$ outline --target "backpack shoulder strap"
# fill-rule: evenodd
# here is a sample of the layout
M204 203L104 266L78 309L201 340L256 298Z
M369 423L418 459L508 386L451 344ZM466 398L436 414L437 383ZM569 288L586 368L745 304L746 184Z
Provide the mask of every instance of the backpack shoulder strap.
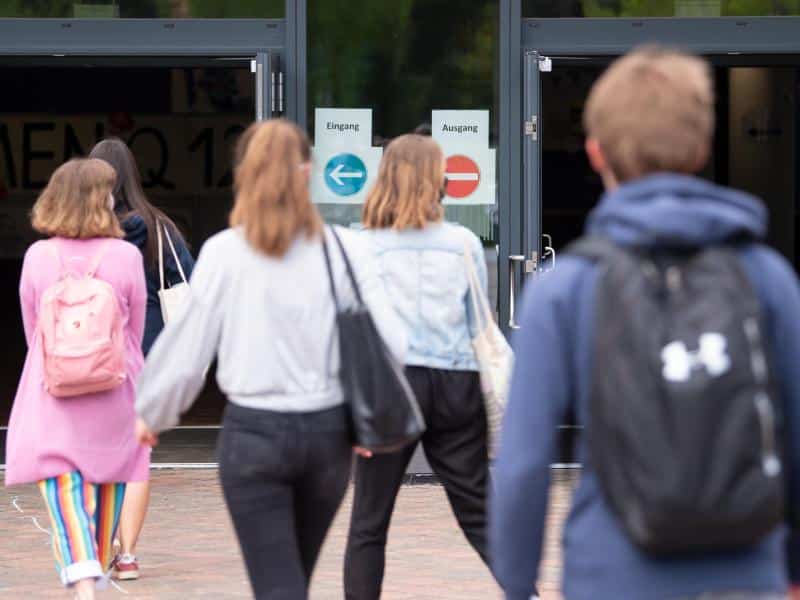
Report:
M571 255L585 258L595 262L605 262L618 257L625 252L619 246L609 239L601 236L586 236L579 239L568 245L566 252Z
M86 273L86 278L93 278L97 271L105 256L110 242L106 240L101 243L99 250L96 253L92 259L90 263L89 268Z
M58 265L59 277L63 271L63 263L61 255L59 251L57 242L53 238L43 243L50 254L54 257Z

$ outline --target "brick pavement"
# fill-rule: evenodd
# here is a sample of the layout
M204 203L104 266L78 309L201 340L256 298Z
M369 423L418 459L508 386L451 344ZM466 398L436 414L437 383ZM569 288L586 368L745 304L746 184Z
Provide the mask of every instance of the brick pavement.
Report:
M154 473L152 507L138 551L142 558L143 578L136 582L122 583L126 597L132 599L185 600L189 598L249 598L250 594L240 556L222 500L214 471L162 471ZM389 540L384 598L388 600L497 599L498 591L487 571L458 530L441 486L433 485L403 486L399 497ZM4 489L0 498L0 535L2 554L0 565L0 596L10 598L64 598L65 594L57 582L46 534L37 528L34 519L44 528L49 528L43 505L34 486ZM350 505L348 497L331 531L316 571L311 594L312 599L341 599L341 566ZM552 496L547 549L541 583L545 600L557 600L560 559L557 542L575 477L567 474L556 475ZM100 598L123 597L122 591L108 590Z

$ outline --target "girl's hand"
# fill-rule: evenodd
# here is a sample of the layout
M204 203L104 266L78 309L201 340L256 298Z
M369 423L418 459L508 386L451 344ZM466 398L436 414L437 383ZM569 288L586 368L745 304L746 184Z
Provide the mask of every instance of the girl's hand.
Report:
M159 441L157 435L153 433L145 422L141 418L137 418L135 428L135 434L140 443L152 447L157 446Z
M372 458L373 454L372 451L369 450L365 448L357 446L353 447L355 453L359 456L365 458Z
M792 585L790 589L790 597L789 595L790 600L800 600L800 585Z

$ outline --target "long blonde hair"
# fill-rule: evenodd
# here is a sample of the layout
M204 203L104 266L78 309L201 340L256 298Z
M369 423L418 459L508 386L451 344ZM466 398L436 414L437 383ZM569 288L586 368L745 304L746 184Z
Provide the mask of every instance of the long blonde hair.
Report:
M116 181L116 172L107 162L97 159L72 159L55 170L45 188L39 196L32 209L31 222L33 229L44 235L78 239L88 239L102 237L122 238L124 234L111 204L111 193Z
M407 134L397 138L390 143L382 158L376 183L368 194L362 213L362 222L368 228L421 229L431 222L439 222L445 214L441 203L444 180L444 158L441 148L432 138L415 134Z
M306 135L299 127L285 120L278 119L252 124L241 137L236 153L234 188L236 195L235 204L230 217L231 226L243 228L246 239L256 249L270 256L282 257L298 235L303 234L309 238L318 235L322 229L322 220L310 197L306 167L310 160L310 144Z

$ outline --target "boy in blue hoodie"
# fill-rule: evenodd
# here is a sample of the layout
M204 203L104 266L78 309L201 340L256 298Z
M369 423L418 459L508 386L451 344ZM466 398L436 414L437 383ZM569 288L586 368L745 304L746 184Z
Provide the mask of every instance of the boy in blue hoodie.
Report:
M767 211L757 198L694 177L708 160L714 125L712 82L707 65L701 59L656 48L635 51L614 63L595 85L588 100L584 117L587 134L586 150L593 168L602 176L607 192L588 219L587 234L609 238L619 245L650 248L668 245L700 248L743 238L762 240L767 230ZM583 258L566 256L557 269L527 286L519 334L514 338L517 360L503 432L490 511L490 549L494 571L509 600L527 600L532 596L540 562L550 479L549 465L554 457L557 427L571 408L579 424L587 426L598 264ZM584 434L576 451L583 468L564 532L563 593L568 600L773 600L800 597L800 535L787 522L750 548L662 559L641 552L629 539L602 494ZM785 468L790 503L800 492L800 386L795 381L794 368L800 361L800 289L793 269L781 256L756 241L742 246L739 259L761 303L783 411L786 443Z

